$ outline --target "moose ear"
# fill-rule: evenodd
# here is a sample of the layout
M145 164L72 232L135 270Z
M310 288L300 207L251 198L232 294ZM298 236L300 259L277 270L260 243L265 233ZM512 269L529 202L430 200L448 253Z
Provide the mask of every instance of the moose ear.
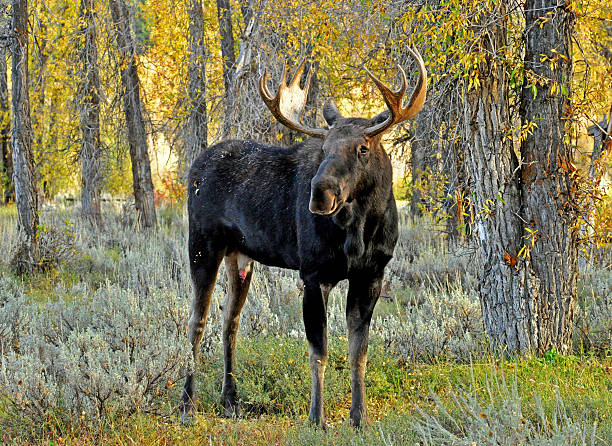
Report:
M323 116L330 128L334 126L337 120L343 118L334 102L330 99L325 105L323 109Z
M390 115L390 111L389 110L385 110L376 116L370 119L369 126L374 126L383 122L388 119Z

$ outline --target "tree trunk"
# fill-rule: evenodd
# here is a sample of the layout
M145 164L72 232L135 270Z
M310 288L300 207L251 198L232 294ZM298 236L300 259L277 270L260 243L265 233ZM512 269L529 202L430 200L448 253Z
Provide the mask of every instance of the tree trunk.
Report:
M446 230L448 245L452 246L464 236L470 234L471 230L468 217L466 218L469 212L469 207L466 207L467 198L463 195L466 183L465 162L465 152L455 138L447 128L442 136L442 160L443 164L442 171L446 179L444 187L445 199L444 197L443 208L446 215ZM451 113L452 119L446 122L457 122L458 118L457 114ZM456 127L452 129L453 133L459 131Z
M15 259L20 271L34 269L38 261L38 247L36 234L38 223L38 200L32 143L32 130L29 104L28 83L28 5L27 0L12 0L12 29L14 34L11 46L12 60L12 101L13 105L12 128L12 135L11 139L14 171L13 176L17 206L19 232L22 240Z
M229 83L225 91L225 103L223 120L222 125L222 139L227 139L231 137L236 137L243 138L247 135L235 124L242 119L239 115L241 103L241 95L244 84L245 78L248 74L250 68L253 50L253 46L252 37L256 30L257 20L249 2L242 5L243 17L245 21L244 26L244 30L240 38L238 58L230 65L224 55L224 79L229 79ZM231 27L231 20L228 25L220 28L222 43L222 51L225 46L229 58L229 44L223 44L223 34L226 33L227 40L231 34L226 31L227 27ZM232 38L232 57L233 59L233 35ZM253 137L252 133L248 132L249 137ZM221 11L229 11L226 8ZM228 18L232 14L228 12Z
M0 152L1 158L0 162L2 163L0 173L3 177L3 187L4 195L3 200L5 204L15 200L15 192L12 178L13 174L13 166L12 157L10 149L10 117L9 100L7 78L7 55L5 46L0 46Z
M521 144L522 169L522 192L524 203L524 220L534 244L530 251L531 265L529 280L529 291L538 312L531 315L532 329L530 333L534 350L540 354L553 348L560 353L570 352L572 327L577 289L579 224L577 224L574 152L571 146L565 143L565 122L570 114L569 94L572 65L571 37L573 28L573 14L555 0L527 0L524 7L526 22L525 43L525 60L526 86L521 93L521 116L523 125L535 124ZM535 85L536 93L531 89L529 85Z
M234 91L234 82L236 61L232 22L231 18L232 14L231 7L229 0L217 0L217 9L221 47L221 52L223 60L224 100L224 117L222 123L222 139L226 139L230 137L233 120L235 104Z
M133 186L136 208L139 214L141 227L152 228L156 226L156 213L154 204L153 187L148 151L147 138L140 94L140 83L136 65L134 40L131 34L130 18L127 6L123 0L110 0L109 5L116 32L116 36L119 52L121 56L121 79L123 87L123 97L129 147L132 166Z
M481 84L464 95L464 120L465 142L470 151L466 156L466 170L472 182L475 211L474 233L479 243L479 292L485 329L489 335L492 346L506 348L509 353L529 352L532 346L530 334L531 320L525 316L533 313L532 302L526 297L525 282L526 263L518 255L523 243L521 222L518 217L521 207L517 171L518 161L513 151L512 142L507 136L511 120L509 109L507 67L496 58L506 48L505 11L501 7L487 15L488 30L474 43L474 51L487 55L478 68L478 78Z
M542 354L552 349L562 353L569 353L577 279L577 238L579 230L576 213L573 152L564 142L564 120L568 110L568 94L571 75L571 15L554 1L528 0L525 5L526 27L525 86L520 96L522 125L530 128L521 145L521 162L520 167L509 137L511 121L508 106L508 66L503 53L507 47L503 4L487 17L488 26L475 49L487 57L479 66L479 86L468 93L464 101L466 142L472 148L466 159L467 171L472 180L475 199L475 233L479 240L480 278L480 295L484 324L493 346L505 348L509 354ZM544 57L554 59L554 65Z
M206 98L206 47L204 41L204 15L201 0L191 0L189 10L190 19L189 26L189 80L188 91L190 104L185 144L185 167L183 171L183 179L187 179L188 170L198 155L207 148L207 121Z
M81 195L82 207L81 214L83 218L98 225L102 225L101 214L101 186L102 180L101 161L100 126L99 112L100 102L100 80L98 70L94 0L81 0L81 10L82 26L80 31L83 39L83 46L80 51L81 75L81 108L80 112L82 141L81 148L82 188Z
M223 77L226 96L226 100L231 91L231 87L234 67L236 62L235 53L235 43L233 35L232 18L232 12L229 0L216 0L219 25L219 30L221 45L221 52L223 59Z

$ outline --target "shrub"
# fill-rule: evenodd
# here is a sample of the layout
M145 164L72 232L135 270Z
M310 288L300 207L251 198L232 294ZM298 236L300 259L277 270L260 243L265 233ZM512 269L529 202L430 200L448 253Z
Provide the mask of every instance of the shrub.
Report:
M27 272L44 271L51 269L66 262L72 261L77 253L75 241L76 236L74 233L69 221L65 221L63 227L43 223L37 226L36 235L39 258L33 258L27 246L19 245L12 257L11 266L17 273L22 274Z
M453 405L445 405L436 394L431 395L435 402L438 410L434 413L428 413L418 408L420 418L415 419L412 423L422 445L508 445L580 445L595 444L595 425L588 426L586 421L580 422L573 419L567 414L561 397L556 393L556 407L549 413L545 410L539 397L535 396L537 417L528 418L523 412L522 402L518 392L516 380L509 386L503 377L499 378L494 376L487 381L488 401L483 402L476 393L468 391L459 391L452 394Z
M386 345L397 352L407 361L430 361L442 357L465 361L474 356L480 356L487 351L487 342L482 323L480 308L478 300L474 293L466 293L459 285L449 290L422 287L416 290L400 290L396 292L396 311L374 317L373 329L378 331Z
M31 319L21 327L17 341L1 360L0 391L9 398L16 416L25 416L40 425L53 412L54 417L65 416L73 421L104 418L116 410L126 414L138 411L154 411L162 409L167 400L162 397L181 378L189 364L190 356L184 326L187 316L181 301L173 293L157 290L146 296L106 283L90 297L83 296L71 302L59 301L42 305L32 304L25 310ZM4 305L0 310L0 332L4 332L16 311L16 305Z
M585 350L612 350L612 270L605 268L593 269L590 265L585 270L580 282L574 322L574 345Z

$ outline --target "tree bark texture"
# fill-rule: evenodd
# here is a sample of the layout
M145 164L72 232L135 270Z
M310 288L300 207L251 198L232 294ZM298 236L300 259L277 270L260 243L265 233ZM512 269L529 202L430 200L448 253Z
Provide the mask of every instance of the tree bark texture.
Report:
M124 0L110 0L109 4L116 32L116 38L121 59L121 79L123 87L123 97L129 147L132 166L133 186L136 208L139 214L141 227L152 228L156 226L156 213L154 204L153 187L142 103L140 96L140 82L137 70L135 55L135 44L131 32L129 11Z
M84 44L80 50L81 99L80 116L82 139L80 157L81 161L82 181L81 199L82 203L81 215L85 219L98 225L102 225L101 212L101 188L102 184L100 130L99 110L100 106L100 81L98 69L97 45L96 40L97 36L95 18L94 0L81 0L81 10L82 26L80 30Z
M522 194L524 202L524 220L535 242L530 252L531 260L531 273L529 277L529 290L538 313L533 315L531 333L534 350L540 353L553 349L566 354L570 349L572 326L577 289L579 228L577 214L574 152L570 145L565 143L565 124L570 114L569 94L572 65L571 37L573 28L573 13L555 0L526 0L525 5L526 30L525 34L525 61L526 84L521 93L521 117L523 126L533 122L533 128L521 144L522 172ZM536 93L531 89L528 85L535 85Z
M7 55L5 46L0 46L0 142L1 168L0 172L3 176L3 187L4 195L3 200L5 204L15 200L15 193L13 179L13 165L10 147L10 128L11 130L9 99L7 77Z
M235 93L235 74L236 66L235 43L233 35L231 3L227 0L217 0L217 10L219 25L219 31L221 48L221 52L223 59L224 101L224 117L222 123L222 139L230 138L236 102Z
M47 69L50 52L47 47L47 24L43 21L38 20L33 28L31 37L32 47L30 61L30 69L28 82L30 90L30 100L31 104L30 111L32 125L33 145L33 149L37 155L37 176L43 167L48 162L45 155L47 147L46 142L49 128L51 127L47 125L53 119L53 115L50 110L46 108L45 104L47 99L47 83L48 76ZM43 181L42 198L50 199L50 192L47 181Z
M238 58L235 59L233 36L231 32L231 15L230 4L225 0L218 0L219 21L225 20L225 24L220 26L222 52L224 56L224 80L228 81L225 91L225 101L221 135L223 140L233 137L244 138L254 138L251 129L246 132L243 128L244 121L249 122L252 117L249 110L244 110L244 100L252 102L251 96L243 91L245 86L245 79L250 73L253 50L253 35L256 31L257 25L257 19L252 9L250 2L243 2L241 6L244 22L244 29L240 37ZM221 13L226 14L225 18L221 17ZM231 46L228 42L231 37Z
M20 248L21 259L25 261L29 270L34 267L38 259L38 250L36 234L38 223L38 199L32 142L32 132L28 88L28 5L27 0L12 0L12 25L13 37L11 45L12 63L12 104L13 108L12 123L12 135L11 142L14 168L13 177L17 207L18 225L23 244Z
M229 0L216 0L219 25L219 29L221 45L221 52L223 59L223 77L225 90L226 104L228 101L228 95L231 94L231 89L234 67L236 62L235 49L235 43L233 34L231 5Z
M507 67L505 62L496 56L507 46L503 6L499 6L487 19L487 31L478 42L487 58L479 66L480 86L467 93L464 103L466 142L470 148L466 161L475 199L475 234L479 240L480 276L480 296L484 324L493 346L503 347L511 354L542 354L552 349L565 354L570 348L577 277L577 238L579 229L576 215L573 152L564 142L564 123L568 108L569 80L571 76L571 55L570 40L572 25L571 14L553 1L529 0L525 4L526 29L525 36L525 86L520 96L522 127L533 123L521 146L520 166L508 135L512 125L509 111ZM531 84L537 87L535 96Z
M206 47L204 41L204 15L201 0L191 0L189 6L189 79L188 92L190 104L185 144L185 166L182 177L186 180L189 168L198 155L207 148L207 121L206 98Z
M495 64L495 55L506 46L506 33L503 20L504 10L496 10L487 18L489 30L477 43L482 47L476 50L486 53L488 58L479 65L479 86L466 93L464 101L465 137L468 150L466 162L467 173L471 180L475 211L474 231L479 243L479 292L484 325L494 347L504 346L510 353L530 352L532 345L532 331L530 315L535 313L534 303L528 298L525 279L526 269L525 262L519 261L518 255L523 243L521 221L518 217L521 209L521 200L517 170L518 162L512 146L512 142L507 136L511 120L509 109L507 69L502 62Z

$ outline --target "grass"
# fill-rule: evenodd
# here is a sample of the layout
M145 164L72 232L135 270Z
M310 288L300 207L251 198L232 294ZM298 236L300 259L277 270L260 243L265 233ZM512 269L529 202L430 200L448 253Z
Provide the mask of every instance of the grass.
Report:
M260 271L246 306L259 311L261 300L268 298L267 319L276 321L268 331L242 327L237 346L237 378L242 417L236 420L224 418L219 404L223 366L220 344L214 341L204 351L197 378L199 409L192 424L183 425L175 414L183 381L169 382L165 410L127 416L116 406L105 419L67 419L52 411L44 422L36 426L15 415L6 398L0 398L0 444L105 445L278 445L527 444L612 444L612 354L606 349L579 351L576 355L563 356L550 352L543 358L504 360L478 352L468 360L454 360L447 354L424 356L417 361L389 346L390 333L372 329L366 382L371 423L360 431L349 427L350 383L347 355L347 340L339 324L344 310L341 292L329 307L336 317L330 317L330 352L325 384L325 407L328 424L326 432L307 423L310 387L307 347L301 328L300 292L293 277ZM59 300L78 302L108 281L129 289L132 270L142 267L142 281L180 295L188 288L186 274L172 282L162 277L169 261L182 262L185 221L169 215L153 240L109 223L99 238L76 224L78 257L32 276L16 277L5 262L0 262L0 275L12 277L30 302L42 305ZM467 261L454 259L430 233L420 236L417 226L403 225L404 241L390 269L392 285L389 299L380 300L375 316L405 317L406 310L424 312L423 291L440 297L444 309L451 289L470 288ZM609 272L591 274L581 285L581 293L594 293L609 301ZM14 209L0 208L0 248L6 251L14 237ZM217 291L210 317L217 318L222 291ZM456 272L462 283L449 279ZM258 316L246 309L245 318ZM84 289L82 296L71 290ZM184 306L188 306L189 296L185 295Z

